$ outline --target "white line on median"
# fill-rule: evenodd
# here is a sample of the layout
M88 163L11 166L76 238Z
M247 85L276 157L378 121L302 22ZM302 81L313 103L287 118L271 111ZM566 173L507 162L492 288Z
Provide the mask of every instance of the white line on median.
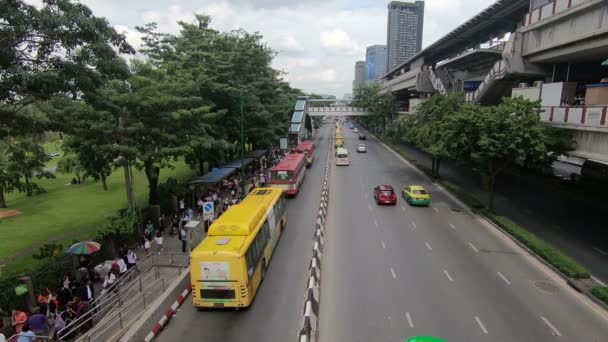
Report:
M594 250L603 255L608 256L608 252L605 251L597 247L593 247Z
M383 249L386 249L386 245L384 241L382 240L381 239L381 244Z
M455 281L453 279L447 270L445 270L443 271L446 276L450 282L451 282Z
M408 322L408 324L410 328L414 328L414 326L411 316L409 312L406 312L406 318Z
M434 210L438 213L439 213L439 210L435 207L433 207Z
M474 317L477 323L484 334L488 334L488 332L481 320L480 320L478 316L476 316Z
M456 229L456 227L452 224L450 222L449 226L453 229Z
M390 271L391 273L393 278L396 279L396 274L393 268L391 266Z
M499 272L496 273L509 285L511 284L509 280L502 274Z
M479 251L472 243L468 243L468 244L477 254Z
M555 336L562 336L560 332L550 323L548 319L543 316L540 316L543 321L549 326Z
M427 242L425 242L426 245L429 250L432 251L432 249L431 245Z
M599 284L604 287L607 287L608 285L607 285L603 282L597 278L593 276L590 277Z

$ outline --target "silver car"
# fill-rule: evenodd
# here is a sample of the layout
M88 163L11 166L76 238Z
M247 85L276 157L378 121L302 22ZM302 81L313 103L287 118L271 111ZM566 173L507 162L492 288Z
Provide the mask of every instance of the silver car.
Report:
M357 152L361 153L365 153L367 152L366 147L366 145L364 144L357 144L356 149Z

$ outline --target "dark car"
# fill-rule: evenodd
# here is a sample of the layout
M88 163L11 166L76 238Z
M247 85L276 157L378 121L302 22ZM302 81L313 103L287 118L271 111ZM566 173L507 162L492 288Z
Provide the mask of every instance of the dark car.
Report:
M359 140L366 140L366 135L362 133L359 133L359 137L358 135Z
M397 200L397 196L394 191L393 187L389 185L380 185L374 188L374 199L377 204L396 204Z

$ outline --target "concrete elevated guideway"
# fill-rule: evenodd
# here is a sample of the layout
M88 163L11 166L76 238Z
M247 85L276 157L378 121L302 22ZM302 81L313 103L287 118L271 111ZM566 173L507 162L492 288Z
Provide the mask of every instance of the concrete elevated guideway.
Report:
M180 341L263 342L283 342L296 341L300 331L304 293L309 268L310 256L324 173L326 158L333 124L321 126L314 138L316 147L314 164L307 170L302 190L297 197L288 199L287 204L287 225L270 262L266 276L251 307L240 311L229 310L221 311L197 311L193 306L189 297L156 340L169 342Z
M608 317L559 279L494 229L464 210L460 205L368 135L367 154L351 154L351 164L347 167L333 167L330 182L332 197L324 246L320 311L320 342L379 341L402 341L407 337L417 335L435 335L450 341L491 341L495 342L534 341L605 341L608 331ZM430 208L409 207L400 196L396 206L378 206L373 202L372 188L380 184L390 184L397 189L405 183L424 185L431 195L433 203ZM351 150L360 141L350 130L345 130L345 146Z

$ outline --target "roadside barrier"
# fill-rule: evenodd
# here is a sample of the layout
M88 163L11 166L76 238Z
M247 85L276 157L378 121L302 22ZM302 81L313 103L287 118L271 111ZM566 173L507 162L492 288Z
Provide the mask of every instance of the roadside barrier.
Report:
M323 250L329 199L329 180L331 149L331 142L330 144L327 159L323 184L318 213L315 225L315 229L313 237L313 242L312 257L310 263L306 289L304 299L304 305L302 313L301 328L299 335L299 342L305 342L316 341L318 333L318 323L321 276L321 265Z
M191 285L189 285L179 296L169 309L154 326L152 329L144 339L145 342L149 342L153 340L155 336L157 336L174 314L184 301L191 291Z

